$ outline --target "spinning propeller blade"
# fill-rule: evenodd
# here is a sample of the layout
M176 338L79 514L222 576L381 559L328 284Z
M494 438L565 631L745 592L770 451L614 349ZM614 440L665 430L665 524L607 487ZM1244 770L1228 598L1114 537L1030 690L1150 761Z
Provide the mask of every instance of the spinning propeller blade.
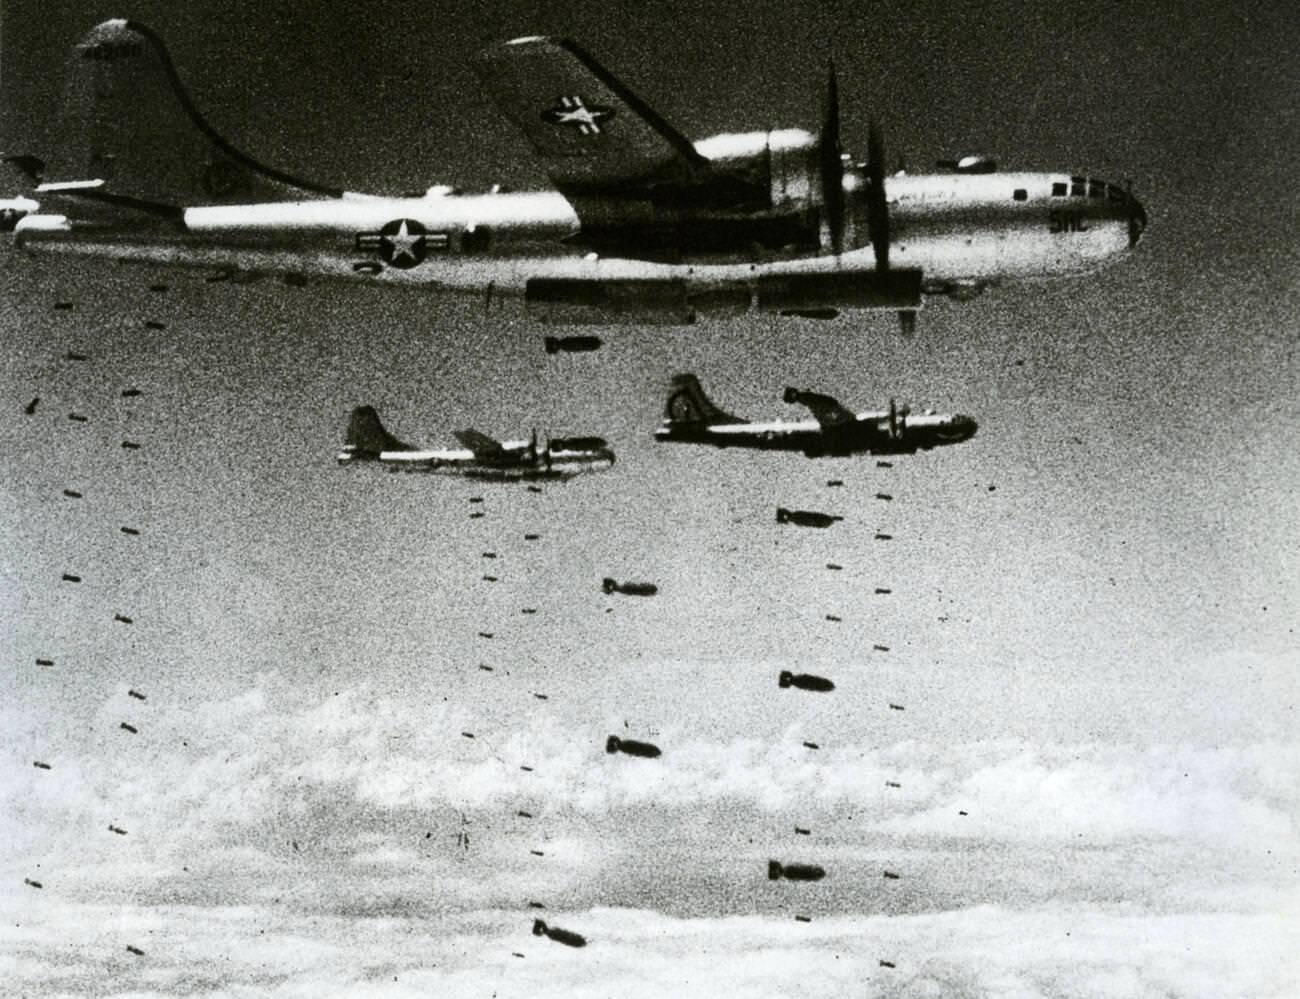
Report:
M845 212L843 190L843 164L840 131L838 85L834 62L829 60L819 141L820 172L823 206L823 246L838 256L844 249Z

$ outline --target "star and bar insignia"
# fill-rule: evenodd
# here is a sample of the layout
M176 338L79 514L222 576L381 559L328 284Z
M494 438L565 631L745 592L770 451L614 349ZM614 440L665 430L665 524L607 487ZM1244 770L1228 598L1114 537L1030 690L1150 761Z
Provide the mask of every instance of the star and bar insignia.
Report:
M378 252L380 259L387 265L401 269L408 269L422 263L429 249L446 249L450 240L447 233L429 233L420 222L412 219L400 219L388 222L377 232L361 233L356 236L356 248L363 252Z
M556 105L543 111L541 117L552 124L573 126L582 136L592 136L602 133L600 123L614 116L615 112L612 108L596 105L588 105L581 96L563 96L557 99Z

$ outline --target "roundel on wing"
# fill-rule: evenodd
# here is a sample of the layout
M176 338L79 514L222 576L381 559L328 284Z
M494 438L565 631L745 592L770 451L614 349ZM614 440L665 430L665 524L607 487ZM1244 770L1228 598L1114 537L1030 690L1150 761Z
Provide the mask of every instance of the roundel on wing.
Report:
M398 219L386 223L379 231L379 254L384 263L400 269L404 269L416 266L424 260L427 248L426 231L422 224L412 219Z
M542 119L557 126L571 128L583 136L594 136L603 133L602 123L614 117L616 113L614 108L593 104L588 104L583 97L576 95L568 95L557 98L555 104L541 112Z
M667 404L671 420L683 422L692 422L695 418L694 406L688 393L683 391L673 395Z

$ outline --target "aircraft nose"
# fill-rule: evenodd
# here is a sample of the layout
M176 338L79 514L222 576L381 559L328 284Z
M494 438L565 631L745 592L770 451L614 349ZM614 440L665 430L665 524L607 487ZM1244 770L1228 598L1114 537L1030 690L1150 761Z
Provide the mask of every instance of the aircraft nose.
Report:
M978 429L978 424L975 419L968 417L963 417L960 424L966 439L974 436Z

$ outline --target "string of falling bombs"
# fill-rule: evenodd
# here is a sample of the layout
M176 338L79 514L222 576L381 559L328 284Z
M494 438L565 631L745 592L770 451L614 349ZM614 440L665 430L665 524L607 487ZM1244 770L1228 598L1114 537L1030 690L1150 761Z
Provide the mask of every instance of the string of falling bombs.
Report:
M796 861L769 859L767 877L772 881L817 882L826 876L826 870L818 864ZM776 513L777 524L824 530L843 520L842 516L809 510L794 510L778 507ZM832 679L818 675L781 670L778 675L778 688L798 690L815 693L828 693L836 689ZM812 828L807 825L795 825L793 832L796 839L813 836ZM876 503L893 503L893 492L877 491L874 496ZM877 529L872 540L878 542L893 541L892 534ZM844 479L826 479L826 488L844 488ZM889 647L883 640L873 643L873 652L888 653ZM875 594L883 596L892 593L892 587L877 584L874 588ZM841 563L826 561L826 571L842 572L844 567ZM883 880L898 880L900 875L892 870L882 870ZM824 618L828 623L839 624L842 620L839 614L827 613ZM795 922L811 923L810 915L799 913L794 916ZM892 461L877 460L878 469L893 469ZM895 968L894 962L882 958L878 960L881 967ZM806 741L804 747L813 750L820 749L820 742ZM887 780L886 788L902 788L899 781ZM903 711L903 705L890 702L889 709Z
M535 916L531 926L532 935L545 937L557 943L573 948L586 947L587 941L583 935L565 928L548 924L546 920ZM503 582L502 560L496 547L481 551L481 558L492 570L481 575L481 582L488 586ZM472 496L467 499L470 507L469 519L477 521L487 519L484 496ZM528 802L518 802L513 817L531 825L536 817L535 807ZM479 671L489 673L501 673L504 678L511 674L492 664L500 660L485 654L476 666ZM462 827L457 836L457 846L466 851L470 848L469 830L462 815ZM497 636L496 625L491 625L492 630L479 630L477 636L483 644L494 643ZM516 662L520 656L530 660L536 644L525 640L523 649L513 650ZM538 608L531 603L518 608L520 616L531 618L538 614ZM536 702L549 702L549 694L541 690L530 690L531 699ZM531 545L542 540L540 533L528 532L523 535L524 544ZM545 904L533 898L527 898L526 905L529 910L545 910ZM545 857L545 851L539 846L533 846L528 849L530 857ZM542 487L530 484L526 486L527 493L538 495L542 493ZM521 772L534 773L536 768L530 763L520 765ZM464 730L461 737L476 740L476 733ZM520 958L526 957L522 951L511 951L513 957ZM493 663L481 660L492 659Z
M874 495L874 501L878 504L888 504L891 510L894 502L892 487L886 491L877 491ZM892 594L892 588L887 581L877 579L873 589L876 596L887 596ZM873 536L873 541L877 543L888 543L894 540L893 534L877 528ZM900 879L901 875L892 870L882 868L881 873L883 881L895 881ZM891 471L894 467L891 461L881 459L876 461L876 468ZM886 779L885 784L886 790L901 789L901 783L896 780ZM888 643L877 642L872 651L888 652ZM895 962L881 958L878 965L885 968L896 968ZM904 711L904 705L888 701L889 710Z
M131 720L122 719L119 723L119 730L125 735L133 737L139 735L140 715L146 708L147 695L133 687L128 689L128 696L132 703ZM119 390L118 399L123 411L125 422L129 425L135 414L134 406L143 395L141 390L132 385ZM132 457L131 452L139 452L142 448L141 442L133 438L138 435L131 433L130 437L123 437L120 446L123 459L129 461ZM117 533L122 542L134 545L140 536L140 528L119 523ZM134 626L134 610L127 613L117 609L114 618L116 623L126 626ZM146 951L134 943L125 943L125 950L135 958L146 957ZM129 834L116 820L108 824L108 832L123 838ZM163 329L163 324L153 320L146 320L144 326L151 329ZM150 290L156 291L163 286L153 285ZM137 476L131 476L132 482L136 481Z
M767 867L768 881L813 882L822 880L826 875L825 869L820 865L803 861L769 859ZM793 510L778 506L776 510L776 523L797 528L825 530L842 520L842 516L811 510ZM815 693L827 693L834 690L833 680L814 674L796 673L786 670L778 672L777 684L780 690L792 689ZM811 825L795 825L794 837L811 837L813 833ZM817 741L803 741L804 748L814 751L821 749L820 736ZM795 922L810 923L812 918L805 913L795 913ZM842 480L831 480L827 486L843 486ZM839 616L827 614L827 620L838 621Z
M660 747L648 742L612 734L607 737L604 748L606 753L653 760L661 755ZM539 916L533 919L531 933L571 948L581 948L587 945L586 936L573 930L553 924ZM600 589L606 596L653 597L659 592L656 584L640 581L620 581L605 576L600 583ZM481 558L493 567L493 571L482 574L481 581L489 585L503 582L500 554L495 548L481 551ZM523 648L514 650L514 661L525 660L536 666L535 651L541 643L526 641ZM484 520L487 516L483 496L471 496L468 501L471 509L469 519ZM530 803L527 808L517 807L513 817L531 822L536 816ZM494 641L498 635L495 630L480 630L477 637L486 642ZM549 702L549 695L541 690L529 690L533 701ZM538 607L526 605L518 608L521 615L531 618L538 613ZM545 911L546 904L530 897L526 902L528 909ZM525 544L542 541L541 534L528 532L522 535ZM531 857L545 857L545 852L539 845L528 849ZM496 673L495 667L480 661L478 670ZM542 487L529 484L526 491L535 495L543 492ZM520 766L523 772L534 772L533 765L525 764ZM462 732L464 738L477 738L473 732ZM511 951L513 957L521 958L525 956L521 951ZM464 833L461 842L468 848L468 834Z
M68 349L62 359L71 364L92 363L91 355L82 350ZM91 418L78 407L67 412L67 421L77 424L88 424ZM64 570L59 582L74 585L83 583L81 572ZM126 837L129 833L116 818L106 824L106 831L116 836ZM119 730L133 736L139 733L139 727L122 718L119 722ZM117 532L125 538L139 537L139 528L121 524ZM26 416L35 416L41 400L39 394L23 407ZM135 623L132 616L116 609L113 621L126 626ZM139 389L129 387L120 389L119 396L125 400L133 400L142 394ZM83 490L65 487L62 492L65 499L80 500L84 498ZM140 442L130 439L122 439L120 448L126 452L141 450ZM37 668L54 668L57 661L51 656L36 657ZM135 957L144 957L146 952L134 943L126 943L125 950ZM145 702L148 696L132 687L128 689L128 697L137 702ZM74 304L70 301L58 301L53 308L60 312L72 312ZM45 760L33 760L34 769L51 772L54 766ZM44 884L36 878L24 878L25 885L37 889L44 889Z

